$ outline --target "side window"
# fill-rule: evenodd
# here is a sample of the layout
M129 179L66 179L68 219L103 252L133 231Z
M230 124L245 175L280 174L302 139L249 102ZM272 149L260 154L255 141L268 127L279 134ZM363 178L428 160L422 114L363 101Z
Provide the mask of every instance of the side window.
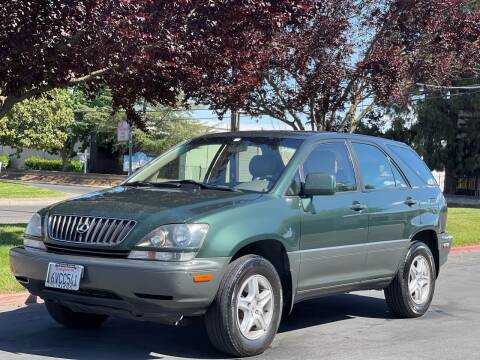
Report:
M353 167L345 143L341 142L335 142L331 143L324 143L317 146L310 154L303 164L303 171L305 176L311 173L321 173L334 176L337 184L337 192L351 191L356 190L356 182Z
M395 183L396 187L403 188L409 187L408 186L404 177L393 163L391 163L391 165L393 172L395 180Z
M410 169L414 172L428 185L434 186L438 185L430 170L418 155L415 151L410 148L399 146L393 145L389 145L389 147Z
M376 147L372 145L360 143L353 143L352 145L357 156L359 165L363 178L365 189L369 190L378 189L384 189L398 187L408 187L403 177L396 167L391 163L389 158L380 150Z
M301 190L301 180L299 172L298 173L298 169L287 191L286 195L289 196L295 196L300 194Z

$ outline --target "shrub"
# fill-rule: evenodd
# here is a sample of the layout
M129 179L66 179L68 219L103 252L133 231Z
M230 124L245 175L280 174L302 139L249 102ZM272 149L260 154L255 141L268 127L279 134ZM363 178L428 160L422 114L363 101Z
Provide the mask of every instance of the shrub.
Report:
M26 169L31 170L56 171L62 171L62 160L58 159L45 159L38 157L34 156L26 159L25 164ZM69 160L66 171L81 172L82 170L82 163L77 160Z
M2 169L4 169L8 167L10 161L9 160L9 156L5 154L0 154L0 161L2 164Z

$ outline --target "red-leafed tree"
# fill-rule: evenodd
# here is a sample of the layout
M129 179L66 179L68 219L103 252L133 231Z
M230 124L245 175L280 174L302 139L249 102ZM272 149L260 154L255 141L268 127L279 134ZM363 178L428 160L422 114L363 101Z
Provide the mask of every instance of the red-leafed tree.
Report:
M378 105L403 104L416 83L447 84L459 74L468 73L478 61L480 50L480 9L469 0L191 0L168 1L148 0L111 0L43 1L3 0L0 5L0 117L4 116L16 103L54 88L84 83L87 90L104 84L111 88L115 107L121 107L129 111L138 99L174 106L179 98L209 105L221 113L231 108L244 110L253 115L266 114L285 122L296 129L333 130L354 130L371 109Z
M112 90L114 105L130 110L138 98L167 105L175 104L180 93L186 99L206 94L213 99L222 98L224 105L230 105L232 97L224 96L226 86L250 93L259 82L259 72L266 64L269 47L274 35L278 30L295 23L295 19L310 10L304 1L286 0L182 0L178 1L130 0L25 1L21 0L3 0L0 5L0 117L8 113L15 104L25 99L39 95L51 89L84 83L88 90L100 85L108 85Z
M268 51L269 60L268 69L262 69L261 85L247 95L241 88L236 94L228 90L227 95L243 101L239 106L252 115L268 115L286 123L295 129L354 131L369 112L377 106L406 105L417 83L449 84L453 80L472 71L480 59L480 7L467 0L326 0L310 2L314 7L298 24L284 27L282 32L276 33ZM218 108L227 108L228 103L214 91L210 98L206 92L205 102L211 102Z

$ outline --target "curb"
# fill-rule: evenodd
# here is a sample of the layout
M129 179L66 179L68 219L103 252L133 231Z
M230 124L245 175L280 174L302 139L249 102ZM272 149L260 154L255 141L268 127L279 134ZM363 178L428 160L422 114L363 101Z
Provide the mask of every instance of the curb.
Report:
M454 254L467 252L476 251L480 251L480 245L473 245L469 246L454 247L451 249L451 253Z
M0 305L6 304L19 303L23 304L26 303L26 302L30 295L31 294L27 292L23 292L21 293L16 293L12 294L0 295Z

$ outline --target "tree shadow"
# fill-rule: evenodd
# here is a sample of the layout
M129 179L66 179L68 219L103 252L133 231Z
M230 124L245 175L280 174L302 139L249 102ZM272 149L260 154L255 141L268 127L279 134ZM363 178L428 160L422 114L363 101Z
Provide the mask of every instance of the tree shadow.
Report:
M43 305L36 304L0 313L0 351L12 354L17 353L57 358L89 359L93 358L108 359L160 359L170 356L182 358L223 359L229 357L218 352L210 345L202 319L195 319L189 327L175 327L147 322L137 322L114 318L106 322L102 328L91 331L72 330L63 328L50 319ZM350 294L345 294L307 301L296 305L292 314L282 322L279 332L286 333L300 329L349 319L357 317L391 319L392 315L388 311L383 299Z

